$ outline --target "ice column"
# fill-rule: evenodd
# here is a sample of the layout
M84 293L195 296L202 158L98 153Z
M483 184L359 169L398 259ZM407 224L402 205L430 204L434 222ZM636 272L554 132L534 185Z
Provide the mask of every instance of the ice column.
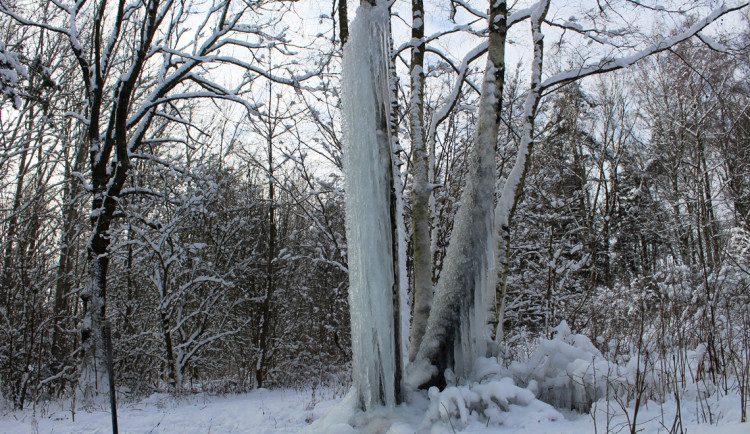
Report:
M394 328L393 293L394 278L390 208L391 153L388 114L390 94L388 83L388 10L381 2L374 7L363 1L350 28L350 37L345 46L344 55L342 93L344 139L344 160L346 219L350 289L349 296L352 330L353 368L353 381L364 409L368 410L381 405L392 406L396 404L396 367Z

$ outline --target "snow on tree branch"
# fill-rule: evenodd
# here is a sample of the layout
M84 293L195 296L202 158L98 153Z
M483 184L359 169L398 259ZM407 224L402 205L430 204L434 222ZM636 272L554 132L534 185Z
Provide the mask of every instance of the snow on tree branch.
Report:
M556 86L574 81L589 76L625 68L648 56L664 51L675 45L687 40L694 36L718 19L732 12L745 8L750 2L745 2L729 7L725 4L713 10L710 14L691 25L688 29L675 36L658 41L646 48L626 56L616 57L604 57L596 63L574 68L555 74L545 79L541 86L543 91Z

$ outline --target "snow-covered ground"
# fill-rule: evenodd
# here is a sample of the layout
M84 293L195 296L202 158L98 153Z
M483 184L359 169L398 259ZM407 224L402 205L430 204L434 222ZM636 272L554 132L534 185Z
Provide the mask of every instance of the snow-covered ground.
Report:
M339 399L331 390L318 391L271 390L261 389L247 394L216 396L200 394L177 398L164 394L155 394L150 397L134 403L124 403L118 406L118 424L120 433L297 433ZM77 409L74 416L71 412L70 401L62 405L58 403L37 405L36 409L27 409L23 411L3 412L0 416L0 433L104 433L111 432L111 417L107 408L89 410Z
M135 403L124 403L119 408L119 428L122 433L295 433L302 431L326 433L349 433L358 431L347 426L334 424L336 417L349 417L351 413L341 408L346 405L338 390L260 390L240 395L212 396L201 394L177 399L170 396L157 394ZM359 423L369 427L358 432L385 432L392 434L415 433L451 433L455 431L470 433L562 433L581 434L607 431L607 409L604 400L597 403L596 431L592 415L573 412L560 412L538 401L526 406L511 405L509 411L500 416L503 424L488 424L470 413L464 423L459 420L441 420L424 425L429 403L425 397L386 413L355 416ZM110 414L103 409L92 411L76 410L74 422L69 404L49 403L19 412L13 411L0 413L0 433L110 433ZM700 402L693 399L684 400L681 407L683 427L687 433L714 433L729 434L750 433L750 424L739 424L739 396L729 395L721 398L714 397ZM670 432L677 406L673 400L662 404L649 402L639 410L638 429L645 433ZM610 402L609 432L629 432L627 419L615 402ZM707 412L707 404L719 424L699 423ZM335 413L330 424L310 424L328 413ZM632 407L628 410L632 418Z
M741 422L741 402L735 377L728 377L724 387L716 387L707 377L692 382L693 374L679 377L672 368L633 356L627 363L619 365L606 360L587 337L572 332L563 321L552 339L541 339L527 359L502 366L493 358L477 359L471 375L475 380L450 385L443 390L413 391L407 393L407 402L394 408L378 408L365 413L358 409L359 394L342 387L295 390L258 390L244 394L218 396L206 394L194 394L176 398L167 394L156 394L135 402L122 402L118 409L120 431L124 433L287 433L332 434L493 433L624 433L633 431L647 433L712 433L729 434L750 433L750 424ZM71 402L40 403L23 411L0 411L0 433L56 432L73 433L110 432L111 419L106 407L71 410ZM699 349L684 352L685 368L696 373L706 351ZM635 396L641 396L639 409L635 408ZM559 410L565 408L577 408L585 411ZM456 379L446 371L446 380ZM679 386L675 395L670 384Z

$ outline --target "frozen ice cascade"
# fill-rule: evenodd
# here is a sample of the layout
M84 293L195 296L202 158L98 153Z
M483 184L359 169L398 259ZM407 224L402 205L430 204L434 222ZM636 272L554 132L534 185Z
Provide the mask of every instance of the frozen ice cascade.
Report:
M342 94L344 141L344 158L346 221L350 289L349 296L352 328L353 382L361 405L366 411L382 405L393 407L396 403L396 364L402 362L395 358L393 295L394 277L392 243L392 233L390 225L390 192L389 175L391 168L388 122L389 87L388 82L388 12L382 3L375 6L363 2L357 11L344 52Z

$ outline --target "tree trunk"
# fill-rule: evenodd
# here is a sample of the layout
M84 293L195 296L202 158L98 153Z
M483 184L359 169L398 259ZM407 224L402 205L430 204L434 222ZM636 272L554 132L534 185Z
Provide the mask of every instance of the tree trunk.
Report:
M393 267L394 277L393 291L394 329L393 333L395 353L395 396L396 402L402 402L404 398L403 381L405 365L408 361L409 325L410 315L408 304L407 246L403 196L404 187L401 176L401 166L403 162L399 156L404 150L401 146L397 128L398 122L398 79L393 52L393 40L391 32L390 9L389 14L387 34L389 39L388 52L388 59L390 99L389 109L388 129L382 132L389 134L391 172L390 185L390 205Z
M338 0L339 22L339 29L340 39L342 47L344 46L347 41L349 37L348 11L347 0Z
M496 238L496 249L498 279L501 283L496 299L497 326L495 332L495 342L501 342L504 333L503 329L505 302L507 287L507 279L509 268L510 223L523 189L524 182L530 163L530 157L533 147L533 131L537 108L541 97L541 76L543 57L543 36L541 32L541 25L549 7L549 0L539 4L531 18L532 36L534 43L534 57L532 65L531 86L525 102L524 113L525 117L523 131L516 160L501 193L495 211L495 225L499 232Z
M267 140L268 166L269 186L268 190L269 196L268 233L268 247L266 259L266 283L261 315L259 346L260 352L256 372L256 387L262 387L267 373L269 362L270 343L269 336L271 331L272 299L275 292L274 263L276 242L275 201L273 150L273 142L274 126L270 110L270 102L272 98L272 88L269 84L269 104Z
M84 399L90 402L98 395L104 393L109 389L106 380L106 363L104 327L104 321L106 317L106 279L109 262L108 250L109 240L106 236L106 230L111 224L111 220L102 214L98 219L97 229L94 233L88 249L89 283L81 297L83 308L86 315L81 331L81 340L84 357L82 362L81 385L83 389Z
M417 41L412 47L410 72L411 82L411 101L409 117L411 126L413 179L412 210L414 296L409 360L414 361L424 334L432 303L433 296L431 239L430 226L430 189L428 183L428 158L426 149L424 127L424 93L425 77L423 69L425 44L424 33L424 8L422 0L412 0L413 21L412 28L412 41Z

